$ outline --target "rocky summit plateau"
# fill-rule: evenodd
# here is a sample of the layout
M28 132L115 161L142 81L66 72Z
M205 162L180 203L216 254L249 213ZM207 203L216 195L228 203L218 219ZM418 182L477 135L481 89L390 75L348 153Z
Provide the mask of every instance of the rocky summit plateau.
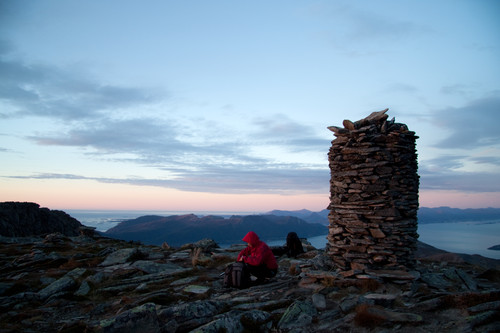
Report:
M498 332L500 328L500 261L477 256L469 256L449 253L418 242L417 264L412 271L382 270L353 273L337 269L323 250L315 249L303 238L303 246L307 251L296 258L278 257L279 269L277 276L263 284L253 285L246 289L224 288L222 274L226 265L234 261L243 244L220 248L213 240L205 239L178 247L148 245L104 237L82 226L79 235L66 235L61 231L29 236L0 236L0 332L393 332Z

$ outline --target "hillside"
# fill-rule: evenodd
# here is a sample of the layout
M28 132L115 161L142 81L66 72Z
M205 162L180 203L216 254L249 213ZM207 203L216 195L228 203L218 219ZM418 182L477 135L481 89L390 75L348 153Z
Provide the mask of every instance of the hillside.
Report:
M328 218L329 210L325 209L318 212L314 212L306 209L296 210L292 211L286 210L272 210L266 214L280 216L292 216L300 218L309 223L317 223L325 225L329 225Z
M421 207L418 212L418 219L419 223L438 223L457 222L476 221L474 222L485 221L500 220L500 208L463 209L446 207L441 207L433 208Z
M232 216L228 218L217 216L205 216L200 218L192 214L187 215L159 216L145 216L125 221L103 233L105 236L131 241L139 241L145 244L160 245L165 242L172 246L176 246L197 241L204 238L210 238L221 244L225 244L241 242L244 235L251 230L257 233L261 239L266 241L284 239L289 232L294 231L302 237L310 237L328 234L328 230L323 224L309 223L296 217L286 216L262 215Z

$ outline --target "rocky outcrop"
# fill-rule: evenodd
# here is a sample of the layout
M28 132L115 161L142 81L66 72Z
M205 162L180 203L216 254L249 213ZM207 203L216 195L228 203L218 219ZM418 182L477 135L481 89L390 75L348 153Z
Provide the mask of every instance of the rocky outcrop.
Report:
M431 246L416 252L426 257L419 258L413 271L379 270L367 270L356 278L346 276L342 270L332 271L330 259L324 252L303 244L308 251L296 258L278 257L279 268L277 276L263 284L241 290L223 287L221 274L227 264L234 261L243 244L238 244L223 249L211 240L203 240L176 248L144 245L97 236L93 238L84 236L70 237L59 234L51 234L38 238L1 238L0 250L0 325L2 332L292 332L375 332L382 331L431 332L491 332L500 329L500 272L494 268L469 264L465 261L459 262L434 261Z
M326 251L337 266L346 271L361 273L366 269L407 269L413 267L415 263L414 253L417 245L417 219L419 178L417 172L417 157L415 143L417 136L404 125L387 120L387 109L373 114L355 123L344 119L344 128L329 127L337 138L333 140L328 156L331 171L329 217L330 224Z
M60 233L67 236L78 236L81 232L88 231L89 228L81 225L79 221L73 218L65 212L56 210L50 210L47 208L41 208L37 203L23 202L0 202L0 236L11 237L19 237L36 236L53 233Z

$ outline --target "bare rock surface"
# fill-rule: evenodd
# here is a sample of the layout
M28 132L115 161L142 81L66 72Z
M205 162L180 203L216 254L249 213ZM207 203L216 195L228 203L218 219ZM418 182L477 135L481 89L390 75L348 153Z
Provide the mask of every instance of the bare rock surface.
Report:
M90 228L84 226L78 221L63 211L53 210L46 208L41 208L37 203L23 202L0 202L0 236L9 237L17 237L36 236L53 233L59 233L68 236L77 236L83 232Z
M297 258L279 257L279 272L275 278L246 289L224 288L221 274L227 264L234 261L242 245L238 244L224 249L207 240L177 248L150 246L95 236L70 237L52 233L44 237L3 238L0 250L0 332L288 332L430 332L491 332L499 329L500 293L499 271L494 267L475 263L435 260L432 248L425 246L413 271L353 271L348 274L342 269L336 269L324 252L304 245L309 250Z

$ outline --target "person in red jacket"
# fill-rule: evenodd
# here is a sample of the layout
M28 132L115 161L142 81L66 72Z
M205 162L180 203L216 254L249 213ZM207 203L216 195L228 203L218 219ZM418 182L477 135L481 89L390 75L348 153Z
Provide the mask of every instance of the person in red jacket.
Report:
M241 261L247 264L248 273L257 277L257 282L263 282L267 278L273 278L277 273L278 266L274 254L265 242L261 241L256 233L251 231L242 239L249 245L240 252L237 258L237 261Z

